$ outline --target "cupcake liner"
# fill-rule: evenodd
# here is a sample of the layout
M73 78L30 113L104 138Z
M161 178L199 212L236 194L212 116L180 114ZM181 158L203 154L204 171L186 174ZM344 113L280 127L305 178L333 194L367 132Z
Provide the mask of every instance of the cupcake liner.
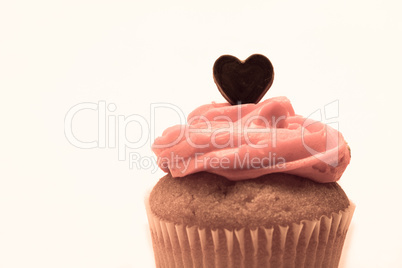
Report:
M332 213L331 217L323 216L317 221L302 220L299 225L295 223L288 226L275 226L271 228L260 227L252 229L244 228L238 230L201 228L194 226L187 226L162 220L151 212L147 196L145 202L157 268L201 267L206 268L250 268L269 267L273 268L280 267L338 267L343 245L355 207L351 202L348 208L338 213Z

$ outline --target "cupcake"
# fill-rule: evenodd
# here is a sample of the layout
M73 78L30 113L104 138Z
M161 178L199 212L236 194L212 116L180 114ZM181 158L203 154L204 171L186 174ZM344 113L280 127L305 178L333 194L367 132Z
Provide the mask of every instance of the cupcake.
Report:
M337 182L350 161L350 150L342 135L336 130L322 123L296 115L289 100L285 97L277 97L258 102L272 84L273 69L268 59L261 55L254 55L242 62L231 56L224 56L218 59L214 66L215 81L229 103L203 105L188 115L188 125L178 125L167 129L153 144L153 150L157 156L159 167L167 173L153 188L146 202L147 211L155 258L156 267L338 267L343 245L354 209L353 205Z

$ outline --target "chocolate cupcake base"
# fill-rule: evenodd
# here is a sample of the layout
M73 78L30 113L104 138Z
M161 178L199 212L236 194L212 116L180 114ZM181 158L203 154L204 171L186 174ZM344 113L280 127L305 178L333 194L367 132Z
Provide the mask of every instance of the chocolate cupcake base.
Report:
M155 257L156 267L160 268L193 267L215 268L304 267L338 267L346 234L355 208L337 183L322 184L303 178L286 174L271 174L256 179L234 182L217 175L206 173L200 173L180 178L174 178L168 175L160 180L146 200L146 206Z
M355 207L352 203L346 210L334 213L330 217L322 216L319 220L313 221L304 220L299 224L293 224L289 226L259 227L253 229L245 228L237 230L201 228L195 226L191 227L164 221L159 218L150 211L149 203L147 199L146 204L155 257L156 267L160 268L169 267L194 267L217 268L280 267L338 267L343 245Z

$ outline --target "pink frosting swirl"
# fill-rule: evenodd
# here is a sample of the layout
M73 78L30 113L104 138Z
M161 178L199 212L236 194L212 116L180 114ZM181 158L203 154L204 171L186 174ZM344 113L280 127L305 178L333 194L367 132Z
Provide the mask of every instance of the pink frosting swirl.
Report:
M218 104L214 103L197 108L189 115L187 125L176 125L165 130L162 135L155 140L152 148L156 155L159 167L166 172L170 172L175 177L180 177L197 172L204 171L221 175L231 180L252 179L266 174L278 172L293 174L304 177L323 183L338 181L350 161L350 150L341 133L329 126L317 121L296 115L290 102L286 97L275 97L256 104L231 105L227 103Z

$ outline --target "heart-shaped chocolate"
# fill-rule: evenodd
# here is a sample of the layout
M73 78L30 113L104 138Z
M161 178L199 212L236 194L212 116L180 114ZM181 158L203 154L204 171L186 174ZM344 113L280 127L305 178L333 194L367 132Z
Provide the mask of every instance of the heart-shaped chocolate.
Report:
M242 61L235 57L230 55L223 55L217 59L213 67L213 72L214 80L219 90L226 100L232 105L248 103L258 103L268 90L273 83L274 75L273 67L268 58L260 54L253 54L244 61Z

